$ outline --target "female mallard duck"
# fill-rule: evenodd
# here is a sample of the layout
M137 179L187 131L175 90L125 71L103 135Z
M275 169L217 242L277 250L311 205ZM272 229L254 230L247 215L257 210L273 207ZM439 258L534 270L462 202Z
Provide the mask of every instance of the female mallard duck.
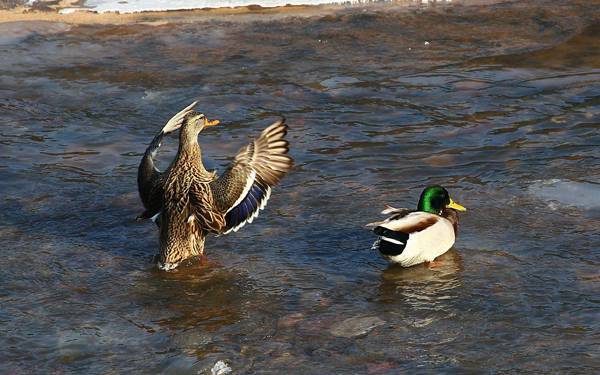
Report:
M141 199L146 210L139 218L153 218L160 228L160 250L157 263L160 269L167 270L176 268L180 262L190 257L203 254L206 234L224 234L237 230L247 223L251 223L266 204L272 189L292 167L293 160L287 155L289 143L284 139L288 128L283 120L276 122L264 130L258 138L240 150L225 172L217 178L216 173L207 171L202 164L201 151L198 141L198 135L206 127L217 125L219 121L208 121L205 116L192 110L196 103L192 104L174 116L154 139L146 151L138 170L138 186ZM154 166L154 157L164 135L180 128L178 153L168 169L162 173Z
M458 204L451 199L446 189L437 185L425 187L420 197L416 211L408 209L398 209L388 206L381 214L393 214L384 221L367 224L367 227L374 227L373 232L379 236L373 246L390 262L397 263L404 267L408 267L425 262L431 262L436 258L449 250L454 244L458 228L458 215L456 211L467 211L464 207Z

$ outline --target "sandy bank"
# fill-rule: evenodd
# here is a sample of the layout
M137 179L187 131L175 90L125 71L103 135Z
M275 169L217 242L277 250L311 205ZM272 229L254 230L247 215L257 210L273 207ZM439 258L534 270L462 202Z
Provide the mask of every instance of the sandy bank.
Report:
M149 12L129 13L124 14L113 12L99 13L91 11L77 11L69 13L59 13L59 9L64 9L70 5L61 1L61 5L55 6L51 10L41 11L22 6L7 10L0 10L0 23L24 21L43 21L58 22L70 24L115 24L192 22L198 19L228 18L232 16L239 16L244 15L248 18L253 18L257 15L284 16L301 16L324 15L342 9L340 5L298 6L273 7L269 8L257 6L250 6L231 8L197 9L191 10L156 11Z
M78 0L64 0L56 4L36 8L21 6L6 10L0 10L0 23L24 21L42 21L59 22L69 24L118 24L147 23L154 24L192 22L196 20L217 19L229 19L235 15L237 20L256 20L258 15L262 20L266 14L270 18L281 18L291 16L308 17L317 15L322 16L349 9L363 8L373 10L420 8L456 6L467 5L481 5L498 3L498 0L466 0L440 4L430 4L412 0L398 0L391 3L378 3L346 5L337 4L323 5L289 5L281 7L263 7L256 5L244 6L232 8L210 8L187 10L153 11L130 13L107 12L101 13L83 10L64 12L66 10L71 10Z

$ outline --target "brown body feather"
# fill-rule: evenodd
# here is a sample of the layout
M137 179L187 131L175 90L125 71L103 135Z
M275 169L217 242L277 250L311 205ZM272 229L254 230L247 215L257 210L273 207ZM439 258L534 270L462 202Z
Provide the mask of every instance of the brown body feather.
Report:
M209 183L214 180L215 175L207 171L200 161L201 157L200 148L197 144L180 141L180 148L176 157L165 178L160 230L160 261L164 264L174 264L191 256L202 255L204 250L205 237L208 232L219 233L224 224L224 216L213 208L215 204Z

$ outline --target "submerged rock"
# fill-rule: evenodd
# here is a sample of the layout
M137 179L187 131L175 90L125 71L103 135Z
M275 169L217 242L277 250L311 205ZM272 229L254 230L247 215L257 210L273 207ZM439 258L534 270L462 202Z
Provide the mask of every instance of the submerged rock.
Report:
M368 333L373 329L381 325L385 324L385 321L377 317L372 316L370 317L357 317L349 318L339 323L333 325L329 332L334 336L350 338L359 336L364 335Z

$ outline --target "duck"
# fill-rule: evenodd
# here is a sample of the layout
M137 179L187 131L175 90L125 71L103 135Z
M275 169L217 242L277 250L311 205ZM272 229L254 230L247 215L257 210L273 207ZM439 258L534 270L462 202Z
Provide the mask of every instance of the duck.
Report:
M454 245L458 230L458 211L466 211L466 208L452 200L447 190L439 185L430 185L423 190L419 199L416 210L404 208L397 208L387 205L381 213L390 216L385 220L366 224L367 228L371 229L378 237L372 248L379 251L382 256L391 263L400 265L404 267L409 267L423 263L429 263L433 266L436 258L445 253Z
M265 207L273 189L292 168L293 160L289 155L289 143L285 138L289 129L284 118L275 122L262 131L259 136L240 150L220 177L216 171L207 171L203 165L201 148L198 141L199 134L205 129L220 124L218 120L208 120L205 115L194 110L198 102L194 102L172 117L150 143L143 156L138 169L138 191L145 210L138 216L138 220L151 219L159 228L159 252L157 258L158 269L169 271L175 269L184 261L193 257L203 257L206 237L210 234L219 236L234 232L253 221ZM156 166L155 158L164 136L179 129L179 144L176 156L166 171L160 171Z

